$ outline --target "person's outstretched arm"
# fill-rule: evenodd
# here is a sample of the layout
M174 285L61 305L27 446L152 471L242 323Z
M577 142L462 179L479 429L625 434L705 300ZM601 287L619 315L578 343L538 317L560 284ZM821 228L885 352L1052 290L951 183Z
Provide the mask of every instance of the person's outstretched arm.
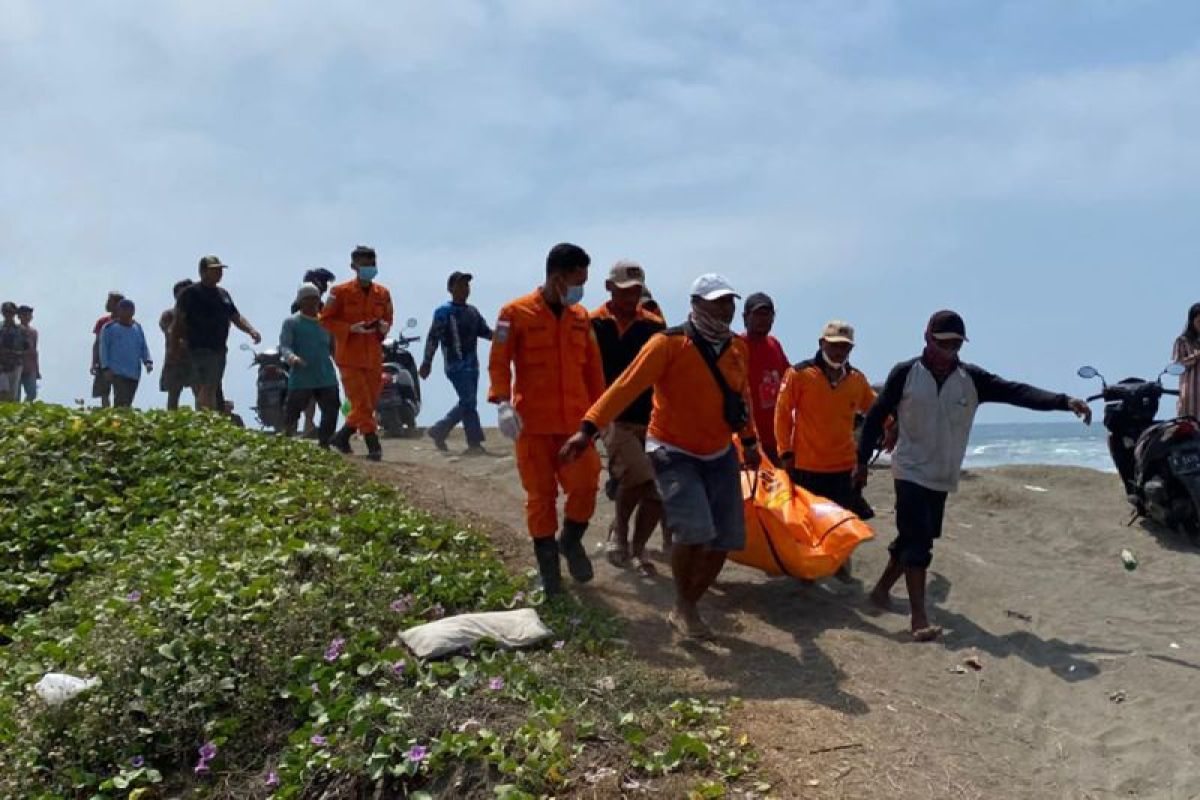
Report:
M1090 425L1091 411L1086 402L1063 393L1055 393L1020 382L1006 380L975 365L965 364L963 366L974 383L981 403L995 402L1038 411L1071 411Z

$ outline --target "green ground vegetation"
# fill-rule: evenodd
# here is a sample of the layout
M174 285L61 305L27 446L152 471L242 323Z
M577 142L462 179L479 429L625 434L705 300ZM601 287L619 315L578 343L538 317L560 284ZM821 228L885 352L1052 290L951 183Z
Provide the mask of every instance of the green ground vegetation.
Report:
M85 412L44 405L0 406L0 797L49 798L275 797L279 798L608 796L646 789L668 796L749 796L769 790L753 778L754 751L727 726L725 704L683 696L625 654L614 619L572 602L546 606L529 576L508 573L482 534L414 511L394 490L370 481L351 465L304 443L239 430L216 418L190 413ZM485 644L447 658L422 662L397 643L397 631L443 615L518 607L535 603L556 636L534 649L514 653ZM100 678L101 685L56 708L41 702L31 688L47 671Z

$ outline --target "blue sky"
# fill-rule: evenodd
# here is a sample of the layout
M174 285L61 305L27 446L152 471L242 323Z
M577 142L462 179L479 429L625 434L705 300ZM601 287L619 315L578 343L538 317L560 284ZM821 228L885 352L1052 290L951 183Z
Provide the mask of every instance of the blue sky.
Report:
M303 269L321 264L345 275L349 251L359 242L375 245L400 317L416 316L424 329L453 268L476 273L474 302L490 317L504 301L538 285L546 248L563 239L583 244L597 264L586 303L601 302L603 270L619 257L640 259L673 321L682 318L690 279L705 271L725 272L742 292L768 290L781 311L777 332L794 360L808 355L826 318L845 317L860 331L855 363L879 381L893 362L916 354L927 314L946 305L964 313L972 340L965 357L1001 374L1080 394L1090 387L1072 374L1085 361L1116 377L1161 368L1189 304L1199 299L1194 222L1200 179L1200 4L1173 2L730 2L646 3L546 0L515 2L73 2L0 0L0 295L36 306L48 400L67 402L86 393L91 326L110 287L134 297L157 354L162 344L153 325L176 279L193 276L198 256L214 252L232 265L225 283L247 316L273 341ZM252 397L252 374L233 353L228 391L244 410ZM435 376L424 420L434 420L451 395ZM139 405L161 405L156 380L143 383ZM1025 413L996 409L982 420L1021 420Z

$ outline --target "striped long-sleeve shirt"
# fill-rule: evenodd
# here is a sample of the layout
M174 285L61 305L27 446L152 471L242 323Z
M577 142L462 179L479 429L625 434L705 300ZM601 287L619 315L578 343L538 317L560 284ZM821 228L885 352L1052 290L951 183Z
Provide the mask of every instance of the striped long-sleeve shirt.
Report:
M1179 336L1173 346L1172 361L1184 365L1186 370L1179 380L1179 387L1180 395L1178 405L1178 414L1182 416L1188 415L1195 416L1200 416L1200 344L1193 343L1183 336Z

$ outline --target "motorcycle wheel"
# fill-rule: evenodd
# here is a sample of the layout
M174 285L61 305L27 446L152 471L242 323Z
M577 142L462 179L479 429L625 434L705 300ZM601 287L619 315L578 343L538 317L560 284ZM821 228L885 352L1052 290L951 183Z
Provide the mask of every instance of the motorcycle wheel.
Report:
M414 407L409 402L405 402L397 409L403 426L403 431L400 435L411 438L418 435L416 424L416 413Z
M403 416L399 407L392 406L378 410L378 423L388 437L402 437L405 433L405 428L403 422Z

